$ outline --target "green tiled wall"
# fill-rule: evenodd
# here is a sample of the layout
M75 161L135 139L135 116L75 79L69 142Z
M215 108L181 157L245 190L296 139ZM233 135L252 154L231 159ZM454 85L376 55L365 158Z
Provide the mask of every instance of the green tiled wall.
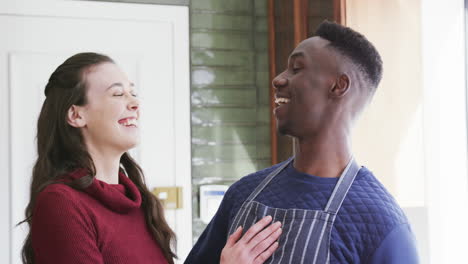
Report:
M115 2L132 3L149 4L153 4L172 5L181 5L185 6L189 5L189 1L191 0L87 0L89 1L108 2Z
M201 12L206 13L221 13L219 14L226 13L251 14L253 9L252 2L257 0L225 0L221 1L217 0L191 0L190 2L192 13L197 13Z
M196 28L200 30L206 29L215 30L239 30L249 32L251 29L253 17L249 15L237 15L215 14L197 13L193 13L191 19L191 27Z
M199 220L198 189L200 184L230 184L244 176L257 170L270 166L270 132L268 54L267 0L190 0L191 53L191 93L192 115L192 137L193 229L194 242L206 226Z
M192 66L192 82L193 88L203 88L206 86L215 86L234 85L238 85L238 88L244 88L249 85L253 85L255 81L255 72L246 68L238 67L235 68L231 67L214 66L208 67Z
M248 33L231 31L229 32L219 32L215 31L207 32L197 32L194 30L191 34L191 46L195 48L223 49L232 50L247 50L251 49L251 45L254 38Z
M192 49L191 56L192 66L241 66L246 68L254 66L255 51L240 51L228 50L230 51L215 50Z

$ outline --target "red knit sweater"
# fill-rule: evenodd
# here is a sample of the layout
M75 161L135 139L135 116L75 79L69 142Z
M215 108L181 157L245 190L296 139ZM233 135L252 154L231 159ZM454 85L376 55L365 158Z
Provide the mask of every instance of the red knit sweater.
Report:
M119 174L119 184L110 184L94 179L93 183L83 191L78 191L64 184L53 184L46 187L38 196L34 210L31 229L32 243L37 264L101 264L105 263L114 264L140 264L167 263L158 245L153 238L145 222L143 211L140 207L141 203L141 195L137 188L130 179L123 174ZM73 179L85 176L87 171L78 170L68 176Z

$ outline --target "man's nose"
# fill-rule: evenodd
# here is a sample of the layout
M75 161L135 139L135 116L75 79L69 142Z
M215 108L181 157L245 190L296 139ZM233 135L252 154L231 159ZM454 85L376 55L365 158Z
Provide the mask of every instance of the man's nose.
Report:
M274 88L278 89L287 85L288 81L288 80L281 75L279 75L273 79L272 84Z

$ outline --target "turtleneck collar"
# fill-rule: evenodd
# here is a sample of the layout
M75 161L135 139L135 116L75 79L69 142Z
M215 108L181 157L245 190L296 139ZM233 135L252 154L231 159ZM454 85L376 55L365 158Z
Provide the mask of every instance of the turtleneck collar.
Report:
M133 209L140 208L141 202L141 194L136 186L123 172L119 172L119 184L109 184L94 178L92 184L83 190L81 190L100 202L109 209L118 213L126 213ZM69 174L67 178L75 180L90 174L86 169L78 169Z

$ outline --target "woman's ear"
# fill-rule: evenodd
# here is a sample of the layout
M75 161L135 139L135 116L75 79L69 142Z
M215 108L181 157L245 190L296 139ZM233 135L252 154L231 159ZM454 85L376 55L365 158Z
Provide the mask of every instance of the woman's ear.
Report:
M350 80L347 74L341 74L333 85L330 91L331 95L335 97L341 97L345 95L348 91L350 87Z
M83 108L79 106L73 105L69 108L67 115L67 120L68 124L74 127L81 128L79 127L84 127L86 124L86 122L82 112Z

